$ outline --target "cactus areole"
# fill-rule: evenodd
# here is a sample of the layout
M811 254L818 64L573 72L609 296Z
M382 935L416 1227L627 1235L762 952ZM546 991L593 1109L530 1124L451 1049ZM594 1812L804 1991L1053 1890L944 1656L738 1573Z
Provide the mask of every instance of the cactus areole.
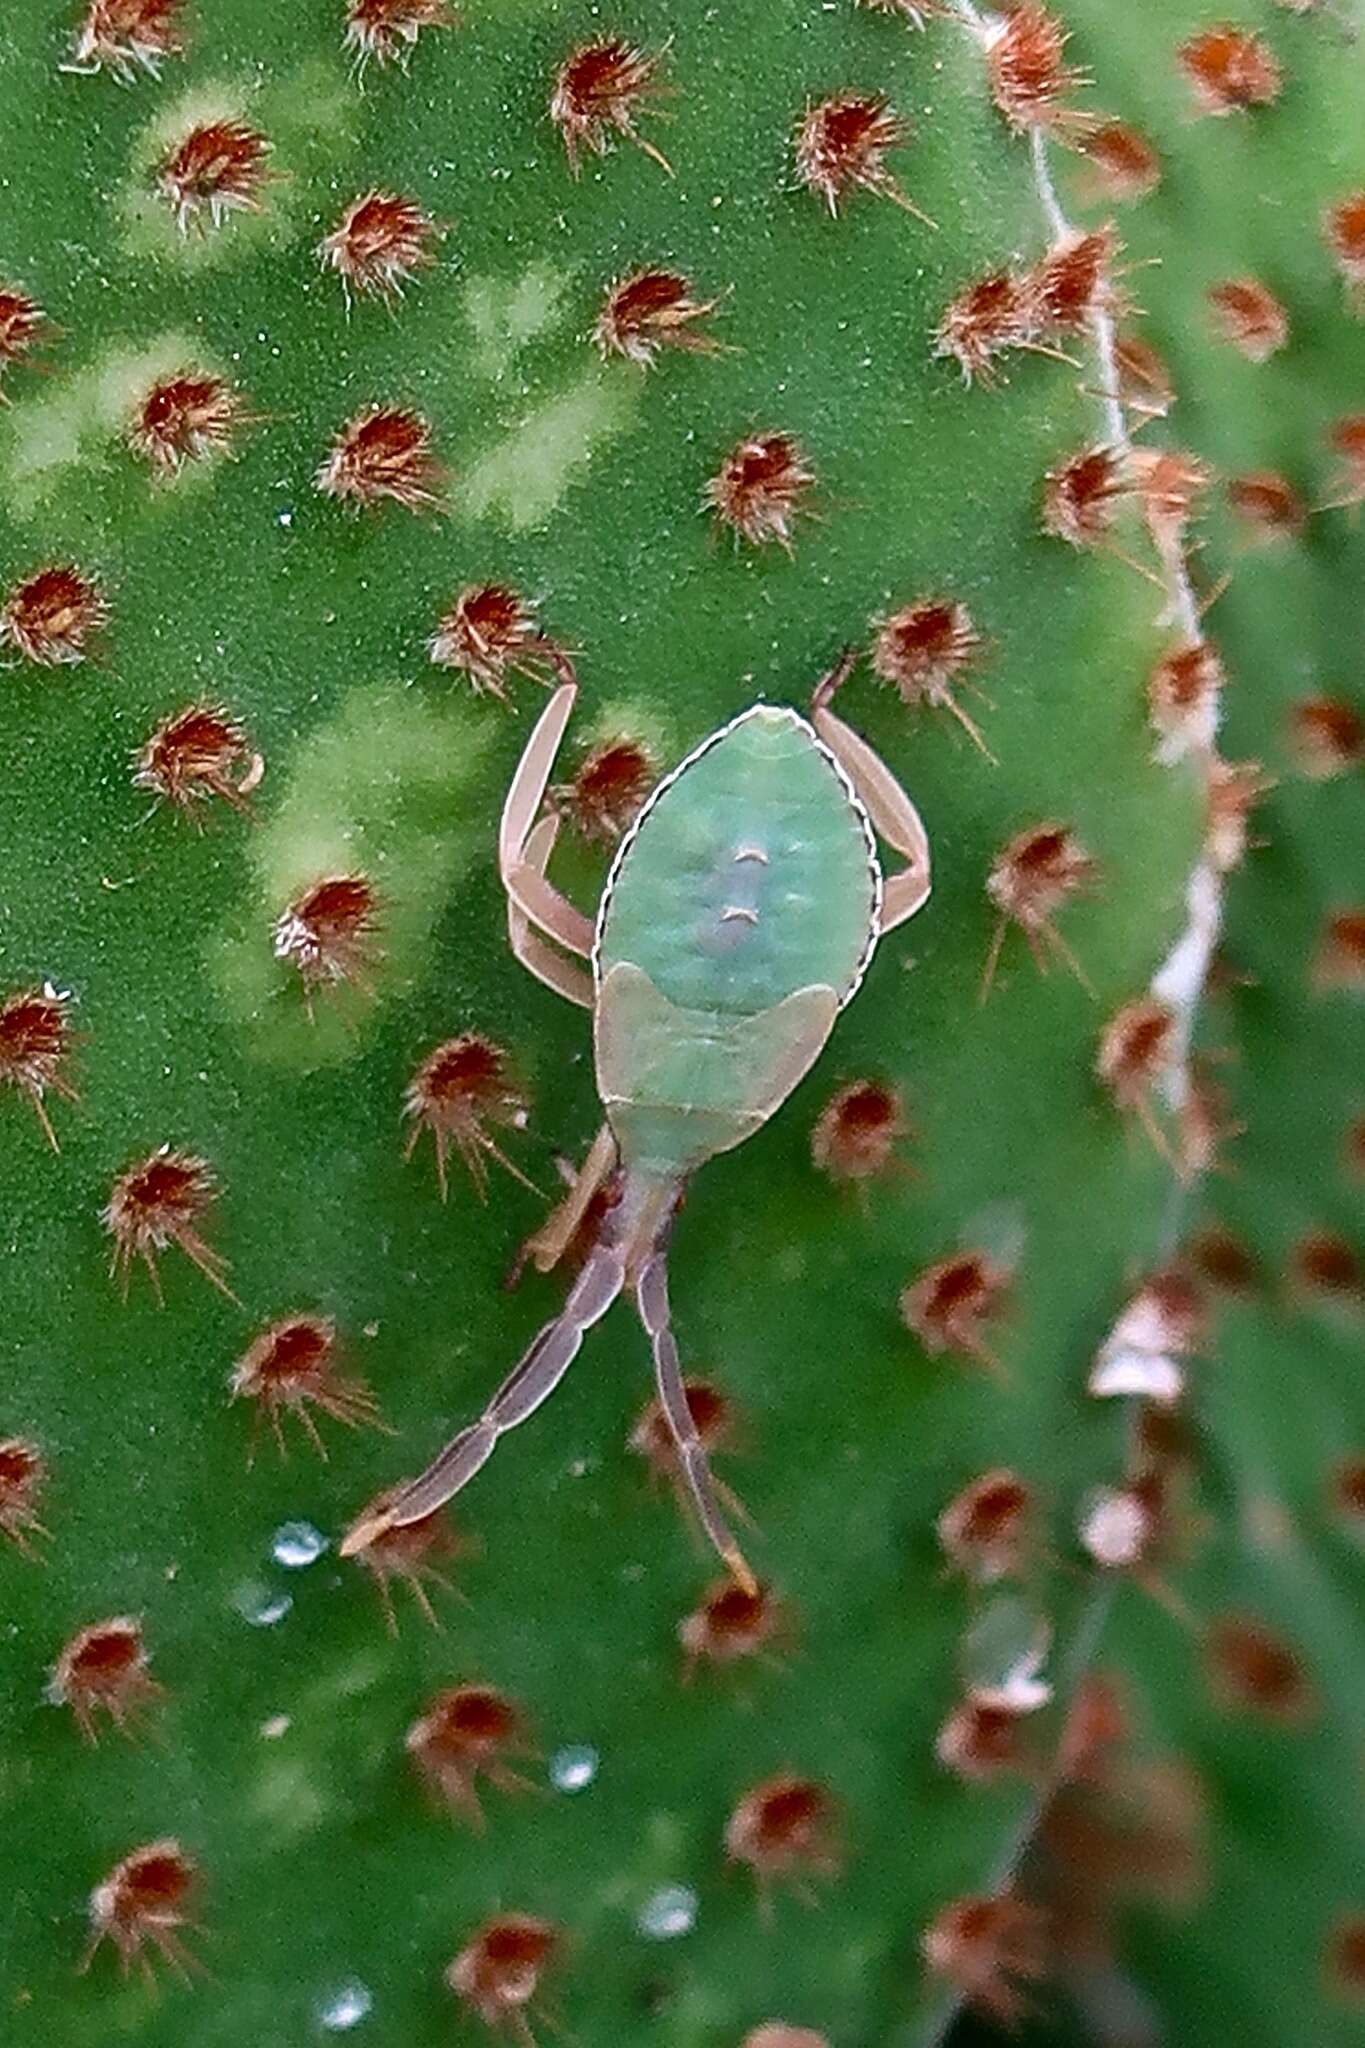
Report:
M475 1476L504 1432L527 1418L559 1384L590 1328L629 1285L652 1346L660 1404L702 1525L738 1581L752 1592L756 1583L724 1519L686 1393L669 1317L665 1247L684 1180L710 1157L744 1142L778 1110L821 1053L840 1010L859 987L880 934L915 914L930 894L929 848L919 814L880 759L828 706L851 661L848 657L816 690L812 723L788 707L757 704L710 736L658 785L619 846L593 926L546 881L558 820L536 819L577 691L572 679L560 684L528 742L504 807L498 847L514 952L541 981L593 1010L597 1083L607 1122L573 1191L535 1243L536 1263L548 1268L567 1247L598 1187L614 1176L616 1199L559 1316L545 1326L477 1421L452 1438L428 1469L350 1532L344 1547L354 1554L384 1532L424 1520ZM907 863L885 881L875 844L877 832ZM592 980L566 955L588 956Z

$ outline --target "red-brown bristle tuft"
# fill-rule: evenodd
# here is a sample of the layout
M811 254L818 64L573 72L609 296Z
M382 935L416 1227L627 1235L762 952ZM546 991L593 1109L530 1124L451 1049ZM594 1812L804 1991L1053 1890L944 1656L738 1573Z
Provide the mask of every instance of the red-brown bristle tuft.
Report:
M967 386L977 382L988 386L997 381L996 357L1011 348L1027 345L1036 332L1037 316L1030 281L1007 271L993 273L964 287L947 306L936 331L934 355L951 358L958 363Z
M359 510L390 501L416 513L441 509L445 473L432 451L430 424L419 414L406 408L375 405L356 415L342 428L314 478L315 488L322 493L353 504Z
M391 302L403 295L404 288L421 270L435 263L434 245L439 233L434 219L413 199L373 188L350 202L336 228L318 243L319 260L339 276L347 294L379 296Z
M163 722L133 757L134 785L151 791L199 823L199 806L215 797L242 811L248 810L247 789L254 787L264 766L253 752L243 729L222 706L190 705Z
M1326 1230L1314 1230L1302 1237L1292 1249L1289 1268L1290 1283L1295 1292L1306 1298L1356 1308L1365 1302L1365 1271L1356 1252L1344 1237Z
M1229 763L1219 758L1210 763L1207 780L1207 850L1221 872L1228 873L1240 866L1251 843L1249 836L1250 817L1258 802L1275 787L1274 778L1267 776L1259 762Z
M951 1352L966 1355L996 1372L1000 1369L989 1342L989 1332L1003 1318L1012 1277L1008 1268L981 1251L969 1251L928 1267L900 1296L900 1313L903 1321L932 1357Z
M83 1736L89 1743L97 1741L96 1716L103 1711L121 1732L132 1732L134 1722L163 1696L163 1689L150 1677L148 1653L140 1621L131 1617L118 1617L81 1629L63 1648L50 1677L46 1695L54 1704L69 1706Z
M654 144L639 134L636 123L641 114L655 111L653 104L665 90L658 76L662 54L650 55L621 37L608 37L577 47L558 69L550 102L550 116L562 135L572 172L579 174L581 149L603 156L609 152L613 137L623 137L636 145L671 175L671 166Z
M205 373L186 371L158 380L141 400L128 435L132 448L149 462L155 475L163 481L175 477L187 463L195 463L230 452L235 430L250 419L240 394L224 379Z
M408 1730L405 1746L415 1764L451 1809L477 1827L484 1825L476 1784L481 1775L501 1791L525 1789L524 1782L507 1768L506 1758L526 1754L524 1721L518 1705L492 1686L466 1683L438 1694Z
M885 94L842 93L809 107L798 125L795 144L795 160L797 180L823 200L832 216L837 216L841 200L853 191L862 190L884 196L933 226L913 204L885 163L886 151L906 146L910 138L910 126L891 106Z
M532 605L515 591L501 584L466 586L438 622L437 628L426 644L433 664L465 673L476 692L488 692L506 701L506 678L511 672L543 681L542 668L553 665L559 650L541 631Z
M1089 82L1085 73L1064 61L1069 33L1053 14L1033 0L1022 0L1022 4L1011 4L1004 19L992 25L985 51L991 96L1010 129L1021 135L1037 130L1075 136L1084 133L1090 124L1088 118L1065 104L1068 94Z
M1217 1699L1227 1708L1255 1714L1272 1721L1289 1724L1308 1718L1315 1706L1315 1694L1303 1666L1291 1647L1258 1620L1248 1616L1226 1615L1213 1620L1207 1631L1204 1646L1206 1671Z
M684 1384L687 1407L698 1436L709 1453L732 1444L735 1431L734 1409L727 1396L710 1381L690 1377ZM635 1422L628 1440L630 1449L646 1459L655 1475L672 1479L678 1477L678 1455L674 1438L659 1401L655 1397L646 1405Z
M519 2041L530 2044L532 2040L525 2013L536 1997L541 1977L563 1947L563 1936L551 1923L526 1914L502 1914L486 1922L449 1965L444 1977L450 1989L490 2028L510 2030Z
M150 1975L149 1947L179 1976L187 1978L194 1963L178 1932L189 1923L186 1911L198 1882L198 1869L174 1839L169 1838L140 1846L124 1857L91 1893L89 1903L91 1937L81 1969L86 1968L102 1943L108 1939L118 1952L121 1971L126 1977L135 1961Z
M1208 298L1216 333L1254 364L1263 363L1285 346L1289 338L1288 314L1283 304L1263 283L1251 276L1222 281L1209 289Z
M1096 198L1116 203L1129 203L1143 199L1157 189L1161 179L1160 159L1148 139L1136 128L1119 122L1102 122L1081 137L1079 145L1092 167L1091 182Z
M994 1897L965 1897L944 1908L925 1931L920 1944L930 1969L953 1985L969 2006L1015 2028L1031 2009L1027 1988L1043 1976L1047 1961L1045 1917L1040 1910L1007 1893Z
M460 18L448 0L349 0L344 38L345 47L353 53L359 70L372 59L382 65L396 63L406 70L423 28L453 28Z
M362 874L320 879L291 902L276 920L273 933L274 954L297 969L309 1004L315 991L350 984L368 992L370 970L377 956L378 899L372 883Z
M895 687L907 704L923 703L950 711L984 754L988 752L980 732L956 700L955 687L979 658L985 644L966 606L959 601L936 596L923 597L874 624L876 633L871 654L872 666L879 679Z
M1123 406L1144 418L1166 417L1175 401L1175 390L1168 366L1157 350L1136 334L1120 332L1114 340L1114 362L1119 384L1119 395Z
M909 1129L899 1094L890 1084L874 1080L859 1080L841 1087L823 1109L811 1135L812 1164L836 1182L864 1182L887 1175L896 1167L896 1147Z
M1099 546L1110 533L1118 514L1121 501L1130 488L1125 479L1122 460L1115 449L1097 445L1078 454L1045 473L1042 522L1044 532L1079 548Z
M1007 921L1018 923L1041 971L1047 971L1047 943L1086 986L1084 974L1069 947L1054 927L1053 917L1073 896L1092 887L1098 871L1095 863L1068 826L1049 820L1019 833L998 852L987 877L985 894L1001 915L983 983L983 996L989 992Z
M586 753L571 783L554 786L549 793L553 806L572 823L582 837L611 846L618 842L639 811L658 779L658 766L645 742L629 736L606 740Z
M1197 111L1205 115L1222 116L1272 104L1279 96L1283 81L1280 63L1262 36L1224 23L1198 33L1179 46L1178 61L1193 94Z
M1203 639L1177 647L1161 658L1149 678L1147 692L1149 719L1159 742L1158 757L1171 762L1192 749L1201 750L1211 746L1217 724L1219 702L1226 678L1219 653L1212 643Z
M1123 311L1115 285L1115 266L1122 247L1111 223L1086 232L1072 231L1057 241L1030 274L1026 284L1037 327L1053 335L1085 334L1098 314L1113 316Z
M1264 470L1229 479L1225 487L1227 499L1233 511L1245 524L1254 538L1266 541L1296 538L1306 523L1307 510L1299 490L1277 471Z
M749 1865L763 1890L774 1880L790 1879L801 1888L811 1876L835 1876L841 1861L836 1839L836 1808L831 1793L817 1781L782 1773L749 1790L733 1809L725 1830L727 1859Z
M206 1160L165 1146L126 1169L115 1180L101 1219L114 1244L110 1272L119 1280L126 1299L133 1260L141 1259L145 1264L158 1300L162 1300L157 1256L172 1245L177 1246L218 1290L233 1299L225 1280L226 1261L206 1243L199 1230L217 1198L217 1182Z
M93 72L108 68L121 83L132 83L138 69L157 79L164 58L182 54L185 47L180 27L185 0L90 0L75 36L68 69Z
M38 1446L28 1439L12 1437L0 1441L0 1534L9 1539L24 1555L34 1555L33 1538L47 1535L36 1510L47 1476L46 1462Z
M49 1090L70 1103L78 1099L75 1088L64 1070L72 1048L68 1013L71 997L50 984L12 992L0 999L0 1084L10 1086L29 1099L53 1151L60 1148L43 1099Z
M44 567L11 590L0 613L0 645L7 641L26 659L41 666L75 665L85 659L92 650L90 643L108 623L109 605L98 585L71 564Z
M740 443L727 455L718 474L705 485L702 503L739 537L756 546L774 542L792 552L794 519L810 509L806 501L816 479L796 441L783 432L764 433Z
M726 1578L710 1586L700 1604L678 1624L678 1637L686 1655L689 1673L700 1661L721 1665L737 1663L770 1649L785 1632L785 1617L769 1589L761 1585L752 1591Z
M1169 1157L1169 1148L1154 1113L1151 1097L1172 1066L1177 1054L1178 1028L1175 1012L1160 998L1145 995L1121 1007L1108 1022L1100 1036L1096 1058L1096 1076L1109 1090L1120 1113L1136 1114L1157 1149Z
M276 1320L259 1332L232 1370L229 1380L230 1398L255 1402L252 1418L252 1458L257 1426L262 1415L267 1418L282 1456L286 1453L281 1419L288 1413L295 1415L321 1457L327 1455L310 1410L315 1408L349 1427L383 1428L373 1394L363 1380L341 1371L336 1326L332 1318L300 1314Z
M191 225L203 230L220 227L234 211L259 212L266 183L271 145L263 135L242 121L226 118L195 126L162 160L156 170L156 189L172 208L180 232L188 233Z
M487 1123L517 1129L525 1124L526 1097L512 1079L504 1050L479 1033L467 1032L440 1043L427 1054L409 1081L404 1098L404 1112L413 1122L405 1153L409 1158L425 1130L432 1132L442 1201L447 1197L447 1160L451 1146L457 1151L481 1199L487 1194L487 1159L494 1160L519 1179L523 1178L487 1132Z
M1182 546L1187 531L1212 480L1212 471L1198 458L1184 451L1141 449L1132 452L1131 465L1144 517L1158 548L1168 555Z
M1035 1501L1030 1486L1007 1468L993 1468L966 1486L941 1513L936 1524L938 1539L950 1564L983 1585L1018 1574L1031 1551Z
M46 316L36 300L16 286L0 282L0 379L9 366L23 360L35 349L44 345L52 336Z
M1253 1257L1242 1241L1220 1225L1210 1225L1192 1238L1187 1247L1188 1259L1200 1278L1219 1291L1234 1294L1249 1293L1256 1284L1257 1270Z
M723 346L698 326L720 305L720 297L704 301L695 299L690 281L680 273L662 269L642 269L616 281L609 290L593 330L593 338L604 357L619 355L646 368L654 364L663 349L671 347L698 353L717 353Z
M1339 699L1322 697L1303 699L1288 712L1289 741L1299 772L1313 780L1328 780L1345 774L1365 761L1365 720L1352 706Z
M1313 962L1312 973L1313 986L1320 992L1345 991L1359 994L1365 987L1365 907L1354 906L1332 913L1323 921Z
M1326 1944L1325 1959L1327 1983L1333 1995L1355 2009L1365 2008L1365 1911L1356 1911L1343 1916L1331 1931Z
M1323 233L1347 290L1349 302L1357 309L1365 311L1365 188L1351 193L1329 206L1323 214Z
M956 1707L939 1729L935 1744L935 1757L940 1766L968 1783L987 1783L1024 1768L1026 1759L1023 1738L1023 1715L1008 1706L968 1697Z
M415 1522L387 1527L383 1518L395 1499L395 1492L388 1489L366 1504L343 1543L343 1555L352 1555L372 1575L382 1603L389 1634L397 1635L397 1618L391 1591L394 1580L406 1584L429 1627L441 1627L427 1591L428 1582L447 1592L454 1590L440 1567L459 1558L467 1547L460 1542L443 1510L436 1510ZM367 1540L351 1548L355 1534L373 1524L379 1525Z

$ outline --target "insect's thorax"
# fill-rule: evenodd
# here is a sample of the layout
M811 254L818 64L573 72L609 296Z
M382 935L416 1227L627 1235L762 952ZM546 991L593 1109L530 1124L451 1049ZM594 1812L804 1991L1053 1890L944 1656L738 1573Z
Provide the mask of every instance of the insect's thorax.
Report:
M770 1115L816 1055L838 1008L857 985L873 944L881 884L870 829L847 781L809 726L790 711L759 706L706 743L660 786L621 849L604 895L595 956L599 1085L624 1153L647 1127L646 1149L685 1170L710 1153L736 1143Z

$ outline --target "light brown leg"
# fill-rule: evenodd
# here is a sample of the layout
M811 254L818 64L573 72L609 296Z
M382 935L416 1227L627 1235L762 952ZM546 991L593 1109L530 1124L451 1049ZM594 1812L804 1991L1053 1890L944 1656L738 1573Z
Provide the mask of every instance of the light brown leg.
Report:
M568 950L583 957L590 955L594 932L592 921L554 890L534 864L525 858L528 840L541 807L557 752L573 709L577 684L568 680L554 692L531 735L510 786L500 822L498 845L500 874L506 891L528 920Z
M537 1232L527 1240L522 1253L542 1273L549 1272L563 1256L583 1222L594 1197L617 1167L617 1147L609 1125L600 1129L568 1194L556 1207Z
M508 935L512 953L530 973L565 999L591 1010L595 1001L592 977L574 962L563 957L534 929L518 895L509 894L507 904ZM524 868L542 876L557 837L558 819L552 816L543 819L530 833L524 849Z
M906 856L910 866L887 878L881 918L881 932L888 932L920 910L931 890L931 868L928 838L917 810L879 755L832 711L821 706L813 711L814 727L848 775L879 836L897 852Z

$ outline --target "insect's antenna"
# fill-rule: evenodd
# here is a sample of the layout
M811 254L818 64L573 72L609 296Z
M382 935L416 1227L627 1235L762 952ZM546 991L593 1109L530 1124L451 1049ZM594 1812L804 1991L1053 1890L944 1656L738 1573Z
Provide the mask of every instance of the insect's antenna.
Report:
M663 1232L641 1266L635 1281L635 1303L652 1345L659 1402L676 1447L679 1465L707 1536L741 1589L755 1597L759 1587L720 1509L714 1479L687 1400L676 1342L671 1329L667 1282L667 1234Z
M613 1243L594 1246L570 1291L561 1313L541 1329L517 1366L500 1385L480 1417L456 1435L419 1477L401 1486L382 1507L349 1530L340 1547L342 1556L353 1556L393 1530L421 1521L444 1505L469 1482L489 1459L500 1436L526 1419L551 1395L577 1355L585 1332L603 1316L621 1292L626 1275L623 1248Z

